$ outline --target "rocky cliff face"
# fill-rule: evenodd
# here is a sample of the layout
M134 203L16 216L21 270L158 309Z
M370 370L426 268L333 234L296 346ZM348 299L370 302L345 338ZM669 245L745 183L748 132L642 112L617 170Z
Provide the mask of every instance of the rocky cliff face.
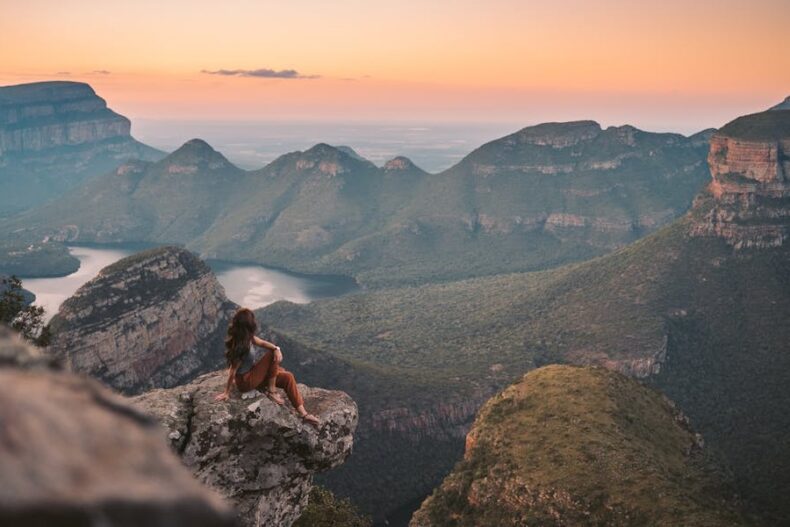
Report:
M0 88L0 156L16 153L30 153L63 146L72 146L118 138L129 138L131 125L128 119L114 112L107 107L105 100L97 96L94 90L87 84L72 82L43 82L39 83L4 87Z
M98 277L86 284L64 303L52 322L55 335L50 349L51 353L66 360L73 370L86 373L125 393L138 393L149 388L174 386L223 364L223 338L229 318L236 306L226 299L223 289L209 268L193 254L180 248L166 247L142 252L122 260L102 270Z
M314 473L340 465L350 454L358 417L356 404L346 393L299 386L307 409L321 418L321 426L317 429L299 419L288 406L279 406L257 392L233 397L227 402L217 403L213 397L224 389L226 374L221 371L202 376L190 384L167 390L155 390L134 398L134 403L140 408L158 417L165 427L172 446L198 480L227 498L235 507L239 523L244 526L290 526L299 516L306 505Z
M130 134L131 122L108 108L106 102L87 84L75 82L42 82L0 87L0 194L5 194L0 201L0 213L17 210L46 200L88 178L112 169L124 160L134 158L157 159L161 153L134 140Z
M166 526L232 527L233 512L215 495L200 486L170 451L155 420L143 414L95 381L52 369L49 359L0 327L0 419L2 434L0 447L0 525L70 525L119 527L137 525Z
M712 137L708 160L711 170L712 179L707 192L697 199L693 213L695 219L690 232L695 235L720 237L736 249L773 247L784 245L790 236L790 110L777 110L742 117L728 124Z

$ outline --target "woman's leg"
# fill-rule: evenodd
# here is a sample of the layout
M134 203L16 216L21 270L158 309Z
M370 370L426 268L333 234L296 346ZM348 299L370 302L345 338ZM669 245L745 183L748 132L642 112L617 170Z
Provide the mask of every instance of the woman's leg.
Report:
M318 426L319 422L318 418L308 413L304 406L304 401L299 391L294 375L286 370L279 368L276 378L276 386L285 390L290 401L301 417L314 425Z
M296 381L293 374L281 368L280 367L276 375L276 386L285 390L289 400L295 408L303 407L304 403L303 399L298 389Z

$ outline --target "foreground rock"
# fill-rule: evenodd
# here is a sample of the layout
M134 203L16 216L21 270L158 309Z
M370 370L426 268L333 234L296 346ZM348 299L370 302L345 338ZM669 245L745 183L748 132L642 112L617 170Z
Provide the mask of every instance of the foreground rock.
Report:
M226 373L221 371L205 375L187 385L165 390L155 390L132 399L137 406L159 418L166 428L173 447L200 481L221 494L234 504L241 524L247 526L290 526L299 516L306 505L314 473L340 465L350 454L358 417L357 405L349 396L342 392L300 386L308 410L320 418L322 424L318 430L298 418L288 405L280 406L254 391L254 397L242 398L237 394L226 402L216 402L213 397L223 389Z
M735 500L724 479L704 454L702 438L691 430L686 419L663 396L613 371L565 366L549 366L534 371L484 404L467 439L464 459L412 518L411 527L443 526L606 525L663 525L734 526L742 523L735 509Z
M50 350L52 354L65 360L73 370L90 374L121 392L132 394L151 388L173 386L190 380L199 374L220 367L223 362L223 339L228 320L236 306L225 297L224 290L206 264L188 251L174 247L163 247L132 255L102 270L98 277L84 285L62 305L51 325L55 334Z
M52 369L49 359L0 328L0 490L0 526L47 526L51 525L96 526L229 526L233 524L232 514L219 498L199 485L167 447L158 424L94 381Z

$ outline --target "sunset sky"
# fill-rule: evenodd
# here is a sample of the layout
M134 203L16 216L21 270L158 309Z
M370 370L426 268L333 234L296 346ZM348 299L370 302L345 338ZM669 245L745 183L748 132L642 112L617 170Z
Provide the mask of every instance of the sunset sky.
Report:
M394 2L350 0L210 1L0 0L0 86L53 78L89 81L114 109L134 119L424 121L504 121L528 124L540 121L592 118L607 124L632 123L646 128L690 131L720 124L739 114L761 110L790 95L790 2L786 0L717 1L533 0L403 0Z

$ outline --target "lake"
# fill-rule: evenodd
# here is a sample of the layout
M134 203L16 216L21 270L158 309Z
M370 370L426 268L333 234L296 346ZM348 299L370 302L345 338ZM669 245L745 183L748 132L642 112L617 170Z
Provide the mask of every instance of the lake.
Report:
M346 277L304 275L254 264L240 264L222 261L211 260L206 263L212 268L230 300L240 305L254 309L260 308L280 300L286 300L296 303L306 303L316 299L339 296L356 290L358 286L353 279ZM54 315L63 302L77 291L82 285L98 275L101 269L141 249L137 247L111 246L105 247L89 246L71 246L70 253L80 260L80 268L74 273L63 277L51 278L23 278L23 287L36 295L35 304L45 308L47 321Z

